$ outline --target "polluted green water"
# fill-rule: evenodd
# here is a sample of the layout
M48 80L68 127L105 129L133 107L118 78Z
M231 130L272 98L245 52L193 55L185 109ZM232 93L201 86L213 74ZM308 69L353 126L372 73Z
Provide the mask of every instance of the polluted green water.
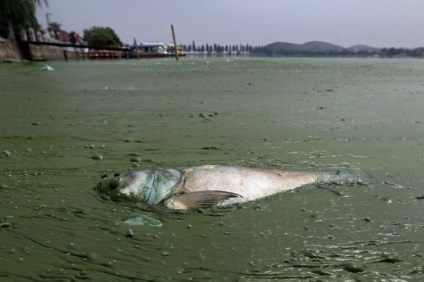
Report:
M424 175L424 64L423 60L337 59L223 59L188 59L168 60L81 62L50 62L55 71L42 71L43 64L0 65L0 279L7 281L257 281L275 280L296 281L303 279L314 281L424 281ZM304 170L348 169L366 175L364 182L348 185L311 185L254 202L232 207L180 212L129 202L114 202L100 196L93 189L102 174L122 173L139 169L169 168L205 164L220 164ZM125 219L142 218L143 224L124 224Z

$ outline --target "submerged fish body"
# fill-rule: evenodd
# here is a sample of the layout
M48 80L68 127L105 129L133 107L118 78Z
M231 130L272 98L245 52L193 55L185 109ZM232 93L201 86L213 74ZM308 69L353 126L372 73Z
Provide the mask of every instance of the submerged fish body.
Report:
M217 205L228 205L241 202L251 201L306 185L319 182L351 181L353 176L348 172L338 172L334 173L320 172L292 171L273 169L265 169L231 166L206 165L182 169L146 170L133 172L123 175L116 175L111 179L104 177L97 186L98 192L109 194L113 200L124 198L148 203L153 205L162 204L173 209L187 209Z

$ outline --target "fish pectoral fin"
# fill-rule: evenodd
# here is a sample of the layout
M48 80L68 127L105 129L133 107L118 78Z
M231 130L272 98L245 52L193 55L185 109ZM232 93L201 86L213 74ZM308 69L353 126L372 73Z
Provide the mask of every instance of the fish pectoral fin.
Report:
M171 208L178 209L208 208L228 199L238 197L242 197L241 195L234 193L216 190L210 190L208 191L204 191L184 193L177 195L173 196L167 200L166 199L165 205Z

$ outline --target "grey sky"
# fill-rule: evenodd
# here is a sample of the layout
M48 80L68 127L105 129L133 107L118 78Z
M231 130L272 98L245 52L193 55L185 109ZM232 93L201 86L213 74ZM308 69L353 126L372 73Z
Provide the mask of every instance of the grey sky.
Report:
M214 43L223 44L241 44L264 45L277 41L299 43L315 40L325 41L347 47L357 44L364 44L377 47L405 47L410 48L424 46L424 0L418 0L178 0L49 0L49 8L39 9L37 13L41 24L45 29L46 25L45 13L51 12L50 20L61 24L63 30L76 32L82 35L84 30L93 26L108 26L114 29L124 43L132 43L134 37L140 42L150 42L157 41L168 42L172 40L170 26L172 23L176 30L178 43L188 44L195 40L196 44Z

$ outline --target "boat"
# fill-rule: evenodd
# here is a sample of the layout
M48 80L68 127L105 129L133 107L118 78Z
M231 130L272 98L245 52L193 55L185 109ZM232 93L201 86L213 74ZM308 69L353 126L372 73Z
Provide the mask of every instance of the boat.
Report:
M139 43L141 44L130 46L130 57L135 58L140 58L144 59L153 58L162 58L175 57L175 52L177 52L178 57L182 57L186 55L185 54L182 47L180 46L175 47L172 43L168 44L160 43Z
M91 59L118 59L122 57L122 51L102 49L90 49L88 53L88 58ZM116 48L116 49L120 47L116 46L108 46L106 47Z
M176 49L173 43L169 43L167 46L168 50L168 52L172 54L172 56L176 57L175 56L175 52L177 52L178 57L182 57L186 56L186 55L182 46L177 46L177 48Z

